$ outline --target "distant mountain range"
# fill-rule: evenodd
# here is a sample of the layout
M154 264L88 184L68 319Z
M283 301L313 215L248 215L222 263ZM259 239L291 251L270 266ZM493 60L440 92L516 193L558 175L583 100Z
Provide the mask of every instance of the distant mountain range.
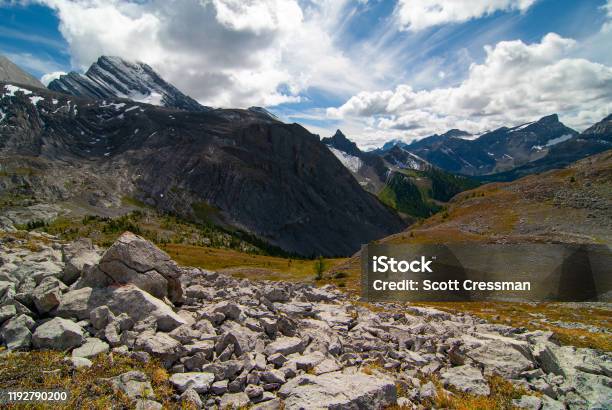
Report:
M560 123L558 115L554 114L542 118L537 121L512 127L504 127L476 136L471 136L467 132L455 129L441 135L436 134L408 144L397 140L391 141L373 152L380 153L388 152L396 147L400 147L405 151L412 153L440 168L453 173L471 176L484 181L505 180L512 180L524 175L561 167L584 157L612 148L612 134L604 129L594 132L591 128L580 133ZM601 122L609 122L608 118Z
M164 80L148 65L140 62L128 62L118 57L106 56L101 56L96 62L92 64L85 74L73 72L63 75L49 83L48 88L54 91L77 96L99 99L108 99L125 98L138 102L191 111L205 111L211 108L203 106L190 97L184 94L175 87Z

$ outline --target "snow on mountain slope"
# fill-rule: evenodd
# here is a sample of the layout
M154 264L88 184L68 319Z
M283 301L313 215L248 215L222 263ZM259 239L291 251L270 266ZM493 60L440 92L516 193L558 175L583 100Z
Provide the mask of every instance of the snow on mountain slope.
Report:
M73 95L102 99L107 98L126 98L134 101L171 108L175 108L190 111L205 111L211 109L201 105L190 97L184 94L175 87L164 80L148 65L140 62L128 62L118 57L102 56L92 65L85 74L73 72L63 75L49 83L48 89Z
M357 173L361 167L362 167L363 163L361 159L329 146L328 145L329 150L335 155L346 168L355 173Z

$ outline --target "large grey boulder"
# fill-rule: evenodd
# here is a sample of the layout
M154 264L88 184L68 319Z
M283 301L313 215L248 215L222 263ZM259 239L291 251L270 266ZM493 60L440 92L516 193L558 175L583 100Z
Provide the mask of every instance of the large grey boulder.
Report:
M24 349L29 348L31 344L31 340L32 336L31 331L35 325L35 321L26 315L22 314L13 317L5 322L0 329L0 338L9 350Z
M85 288L75 289L67 292L62 295L59 304L53 313L59 317L68 318L73 318L79 320L89 319L91 311L97 307L105 304L110 292L105 289L93 289L89 287Z
M94 309L106 305L115 316L125 313L135 322L151 318L155 320L159 329L163 331L169 331L181 325L186 324L186 320L174 312L172 308L159 299L132 284L114 288L112 287L102 289L89 287L72 290L62 295L61 301L55 312L59 317L75 318L79 320L88 319Z
M66 319L57 317L48 321L37 327L32 337L32 343L37 349L42 349L65 350L80 346L84 342L83 330L78 324Z
M317 376L307 374L296 377L283 385L279 391L279 396L284 399L286 410L309 409L377 409L392 405L397 401L395 381L383 377L368 375L356 372L333 372Z
M109 295L109 299L106 304L115 315L125 313L135 322L151 318L153 318L157 324L158 329L162 331L170 331L178 327L187 323L185 319L173 311L173 309L161 300L154 297L150 294L134 285L126 285L112 290Z
M480 370L468 365L461 366L450 368L440 374L441 379L445 386L451 386L461 391L472 394L481 395L490 395L490 389Z
M82 238L63 247L62 252L63 261L65 263L61 278L64 283L68 285L72 284L80 277L82 273L92 268L97 265L100 259L100 255L95 247L92 243L91 239L87 238Z
M104 287L112 285L132 284L158 298L168 297L172 302L180 302L183 298L183 291L180 281L181 271L177 265L167 254L145 239L130 232L125 232L117 240L104 254L96 267L84 273L78 283L78 287Z
M184 392L189 389L192 389L196 392L201 394L207 392L215 378L214 374L205 372L188 372L186 373L177 373L172 375L169 380L175 388L181 392Z
M134 350L141 350L160 358L166 367L170 367L178 358L184 350L181 343L169 336L168 334L160 332L155 333L152 331L145 331L139 335L135 341L134 346Z

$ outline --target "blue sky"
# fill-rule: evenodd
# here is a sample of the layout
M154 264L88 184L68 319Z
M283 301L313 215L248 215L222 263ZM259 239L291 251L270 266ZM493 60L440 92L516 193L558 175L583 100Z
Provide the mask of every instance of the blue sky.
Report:
M581 129L611 111L611 53L605 51L612 39L610 23L612 9L606 1L528 0L359 0L266 0L237 2L233 0L184 1L47 0L22 2L0 1L0 52L37 77L74 70L83 71L102 53L147 62L171 82L204 104L219 106L265 106L288 121L298 122L325 137L339 127L361 146L369 149L395 137L408 140L457 127L476 133L499 126L529 121L556 111L564 122ZM557 92L550 78L559 78Z

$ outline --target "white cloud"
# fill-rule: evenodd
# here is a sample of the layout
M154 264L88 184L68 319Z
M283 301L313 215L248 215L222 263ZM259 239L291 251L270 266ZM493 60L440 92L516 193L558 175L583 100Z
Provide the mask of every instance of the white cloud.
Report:
M37 0L56 11L60 21L60 31L69 44L73 65L83 71L101 55L115 55L148 63L165 78L182 90L207 105L242 107L253 105L273 106L281 103L301 101L303 91L310 87L320 87L328 92L348 96L371 83L370 71L351 59L335 46L332 32L343 15L340 11L349 4L349 0L314 0L300 3L296 0L199 0L128 2L117 0Z
M460 128L472 132L479 132L505 125L520 124L554 112L559 113L567 125L582 129L601 119L612 111L612 68L580 58L567 58L568 53L576 46L576 41L549 32L539 43L526 44L519 40L500 42L494 46L485 46L486 58L482 64L472 64L466 79L459 86L416 91L408 85L401 85L392 90L373 92L362 92L354 96L341 106L327 109L329 118L360 118L375 119L375 128L370 132L386 132L388 137L418 137L446 131L451 128Z
M57 71L49 73L43 75L40 79L41 82L46 86L52 81L58 78L62 75L66 74L66 72L62 71Z
M525 11L538 0L399 0L396 9L397 18L399 23L402 28L413 31L417 31L442 24L449 23L463 22L492 14L498 11L510 11L514 10Z

